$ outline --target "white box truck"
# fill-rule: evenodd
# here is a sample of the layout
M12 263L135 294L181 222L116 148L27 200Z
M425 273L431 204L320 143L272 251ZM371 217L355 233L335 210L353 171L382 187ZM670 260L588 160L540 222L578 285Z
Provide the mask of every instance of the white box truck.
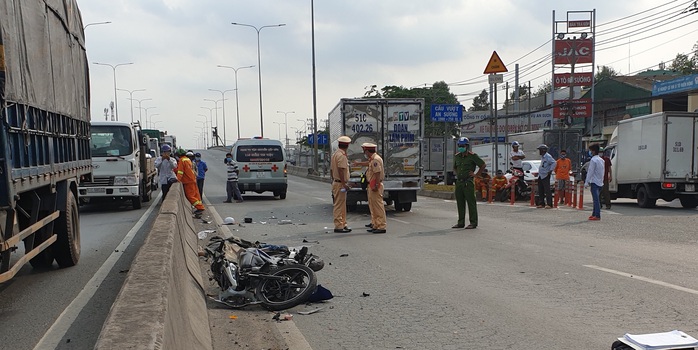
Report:
M620 121L605 151L612 159L612 178L609 184L611 199L624 198L636 199L639 206L645 208L653 207L658 199L672 201L678 198L684 208L696 208L698 204L698 153L696 136L698 136L698 113L678 112L662 112Z
M366 167L353 167L352 163L356 160L361 161L365 160L361 146L365 142L376 143L378 154L384 159L385 178L384 183L384 198L387 205L394 204L396 211L411 211L412 203L417 201L417 192L422 188L422 165L420 159L424 127L424 100L403 98L383 99L360 98L356 99L345 98L341 100L329 113L329 127L332 152L336 151L338 146L337 139L344 134L353 140L347 151L350 167L350 183L352 187L347 195L347 209L354 210L359 202L367 201L367 192L361 188L360 178Z
M444 144L444 137L436 136L424 137L422 148L422 157L421 159L423 167L422 174L425 182L435 184L446 180L448 172L452 173L453 163L453 158L455 151L456 140L451 137L447 138ZM444 168L444 160L446 165Z
M511 147L508 144L502 143L497 144L497 154L495 158L494 153L495 148L493 143L486 143L484 144L475 145L471 147L471 151L477 154L485 163L486 168L493 177L495 172L494 159L497 159L498 170L501 170L506 173L510 169L509 160Z

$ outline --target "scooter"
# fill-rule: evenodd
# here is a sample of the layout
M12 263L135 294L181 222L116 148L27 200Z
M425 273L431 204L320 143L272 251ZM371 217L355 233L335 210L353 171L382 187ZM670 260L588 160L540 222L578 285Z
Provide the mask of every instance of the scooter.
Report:
M504 202L510 200L512 188L515 192L515 200L524 200L530 198L531 192L531 187L523 180L524 176L523 172L518 169L511 168L510 171L512 175L507 184L502 190L498 193L500 202Z

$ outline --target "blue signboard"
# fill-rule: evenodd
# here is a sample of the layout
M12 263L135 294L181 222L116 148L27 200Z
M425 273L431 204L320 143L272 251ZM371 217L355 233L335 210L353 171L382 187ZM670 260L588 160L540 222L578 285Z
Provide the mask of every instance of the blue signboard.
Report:
M318 145L327 145L328 143L328 139L327 134L319 134L318 143ZM313 145L314 143L314 138L315 140L314 134L309 134L307 140L309 145Z
M490 137L485 137L480 140L484 143L487 143L494 142L494 136L491 140ZM505 136L500 136L497 138L497 142L505 142Z
M433 104L431 107L431 120L435 122L461 122L463 115L463 107L464 106L460 105Z
M698 73L693 75L684 76L674 79L665 81L657 82L653 84L652 92L652 96L656 96L665 94L669 94L683 91L694 90L694 89L698 90Z

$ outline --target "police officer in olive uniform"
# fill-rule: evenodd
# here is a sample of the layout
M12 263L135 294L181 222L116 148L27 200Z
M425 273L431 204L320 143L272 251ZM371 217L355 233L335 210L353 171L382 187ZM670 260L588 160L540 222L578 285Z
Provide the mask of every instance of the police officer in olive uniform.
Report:
M455 188L455 194L458 211L458 223L451 228L458 228L475 229L478 225L477 203L476 202L474 178L478 176L485 168L485 162L477 155L469 150L469 139L466 137L461 137L457 143L458 152L454 157L454 171L457 178ZM469 225L465 227L465 210L466 202L468 209Z

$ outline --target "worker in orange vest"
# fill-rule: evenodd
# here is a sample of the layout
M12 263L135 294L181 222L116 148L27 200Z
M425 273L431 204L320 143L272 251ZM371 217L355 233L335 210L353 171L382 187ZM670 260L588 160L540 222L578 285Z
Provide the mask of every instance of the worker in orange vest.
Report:
M494 198L498 198L498 192L505 188L507 185L508 181L504 175L502 170L497 170L496 175L492 180L492 185L491 189L492 195Z
M196 209L194 212L195 216L200 217L205 208L202 203L196 181L196 176L190 156L194 156L193 152L187 152L181 149L178 152L180 159L178 163L176 172L177 180L182 183L185 194L186 197L189 201Z
M487 201L490 187L491 183L491 177L486 169L484 169L479 177L475 177L475 184L476 192L481 192L481 201Z

